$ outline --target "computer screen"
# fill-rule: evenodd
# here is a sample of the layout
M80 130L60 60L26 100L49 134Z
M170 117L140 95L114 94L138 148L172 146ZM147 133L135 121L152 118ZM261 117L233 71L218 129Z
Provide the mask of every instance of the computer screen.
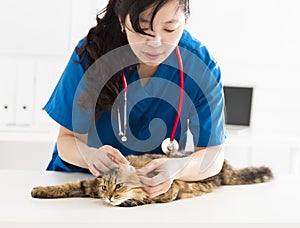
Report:
M225 120L226 124L231 125L233 125L250 126L251 114L252 101L253 89L252 87L243 87L229 86L225 86L223 87L225 99Z

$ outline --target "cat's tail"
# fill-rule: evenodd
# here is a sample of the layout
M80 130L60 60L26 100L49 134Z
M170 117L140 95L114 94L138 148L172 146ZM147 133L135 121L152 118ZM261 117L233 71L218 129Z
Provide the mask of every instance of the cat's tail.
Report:
M261 166L263 167L248 167L241 169L235 169L225 161L223 165L222 171L220 172L221 176L221 184L224 185L238 185L253 184L267 182L273 179L273 174L271 170L267 167Z

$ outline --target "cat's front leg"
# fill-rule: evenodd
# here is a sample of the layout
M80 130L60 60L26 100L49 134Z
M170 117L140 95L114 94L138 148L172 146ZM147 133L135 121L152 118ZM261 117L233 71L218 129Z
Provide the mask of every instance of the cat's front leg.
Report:
M42 187L43 186L34 187L31 192L31 196L35 198L58 198L79 197L97 197L93 188L95 180L94 179L92 180L86 180L68 183L66 184L54 186L50 186Z
M31 192L31 196L35 198L64 198L69 197L69 192L66 192L65 186L49 186L45 187L39 186L38 187L34 187Z
M141 200L133 199L127 200L124 202L118 205L118 206L123 207L132 207L139 206L147 204L151 204L155 202L148 197L146 197Z

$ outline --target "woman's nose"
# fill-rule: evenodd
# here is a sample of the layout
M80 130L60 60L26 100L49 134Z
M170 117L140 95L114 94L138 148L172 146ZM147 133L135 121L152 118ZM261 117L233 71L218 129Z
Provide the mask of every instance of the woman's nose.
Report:
M159 40L155 41L148 41L147 44L148 45L154 48L159 47L160 47L162 43L160 42L162 41L157 41Z
M161 37L157 34L154 35L154 36L150 38L147 42L147 46L148 45L154 48L160 47L162 44Z

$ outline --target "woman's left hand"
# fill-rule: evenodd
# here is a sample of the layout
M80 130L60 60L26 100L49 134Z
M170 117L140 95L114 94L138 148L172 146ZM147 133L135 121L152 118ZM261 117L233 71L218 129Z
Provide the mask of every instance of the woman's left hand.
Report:
M186 156L185 158L164 158L156 159L152 161L142 168L137 169L137 173L141 181L144 186L144 190L148 193L149 197L153 198L154 197L167 192L171 185L174 179L178 179L183 168L187 165L188 160Z

